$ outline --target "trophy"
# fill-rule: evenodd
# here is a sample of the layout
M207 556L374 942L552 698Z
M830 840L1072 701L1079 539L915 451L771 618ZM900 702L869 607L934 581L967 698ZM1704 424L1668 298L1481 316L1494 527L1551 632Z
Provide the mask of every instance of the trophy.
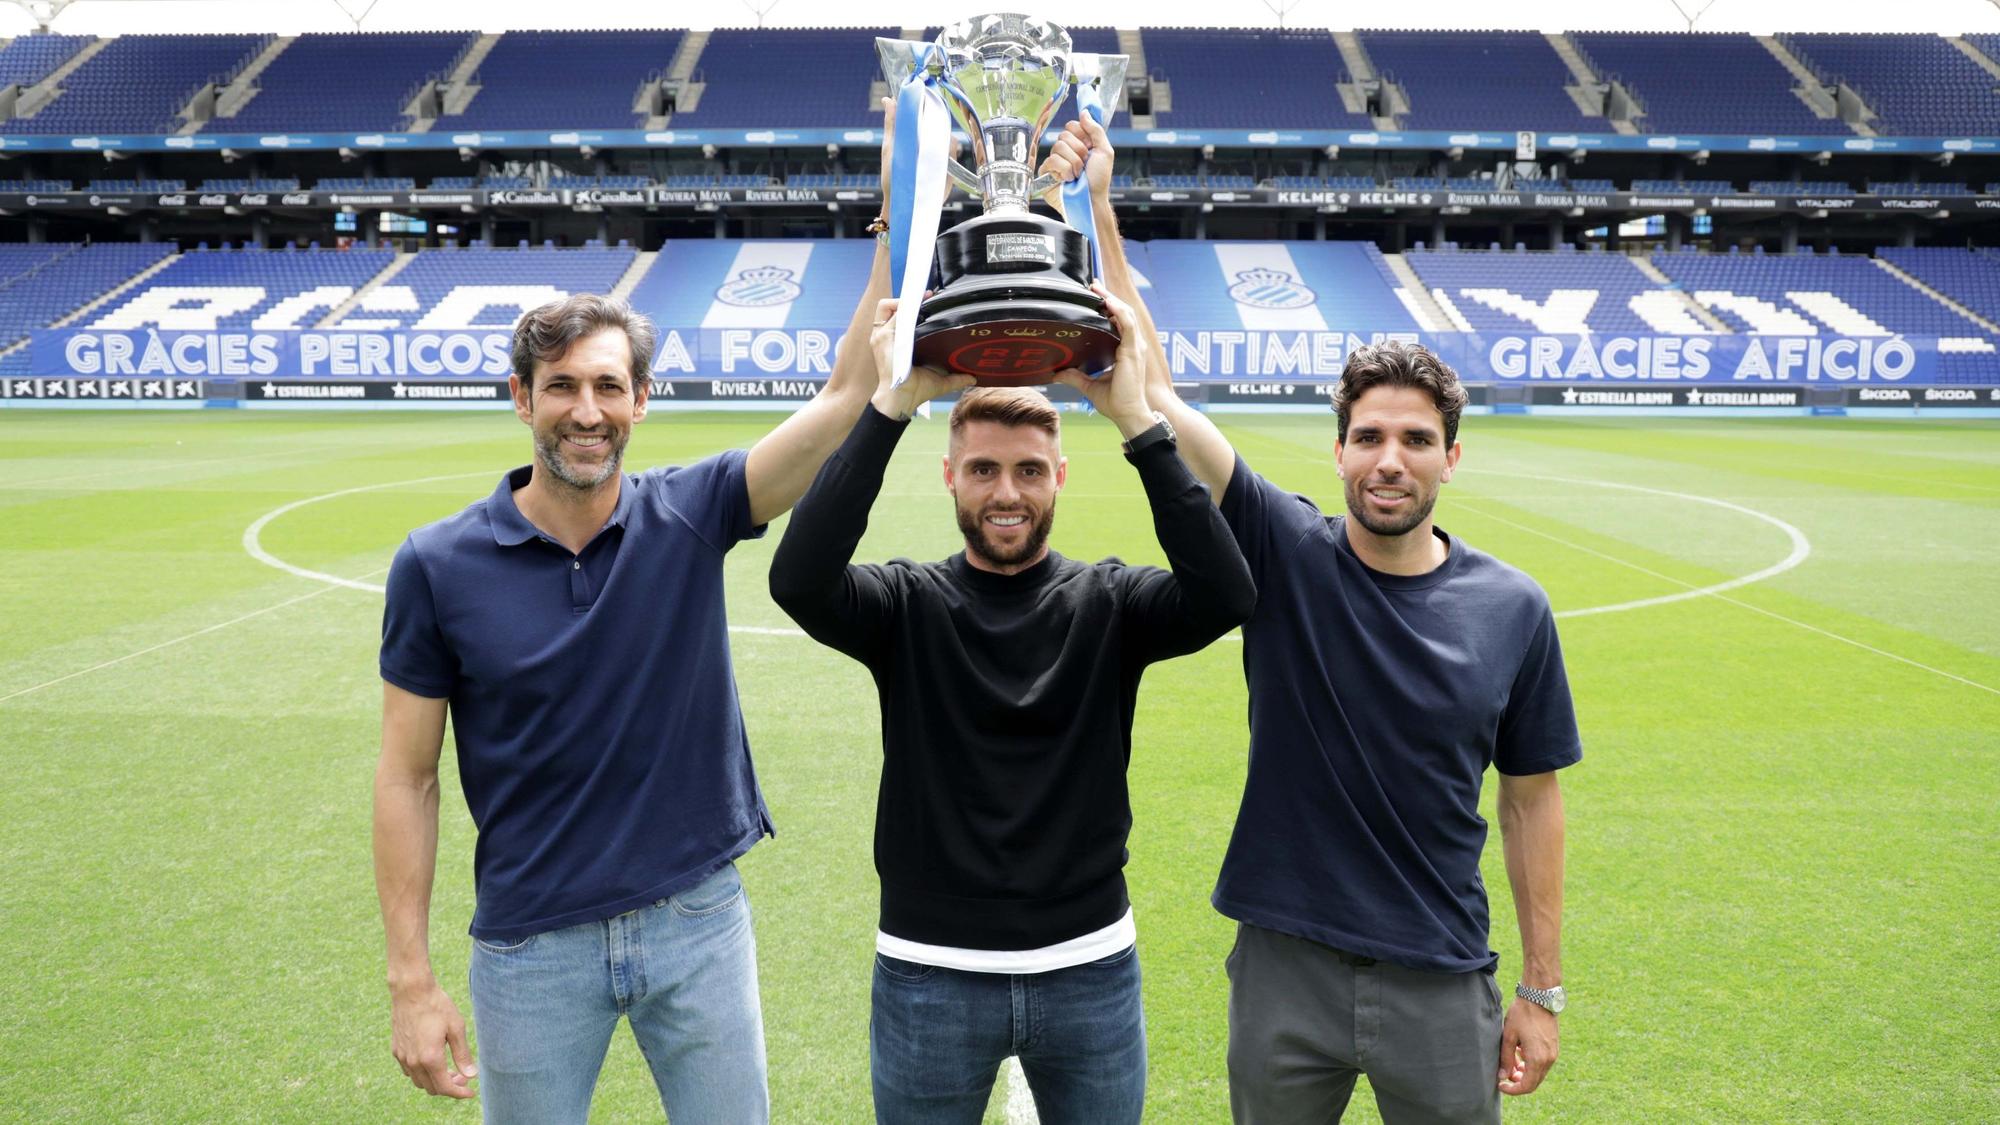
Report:
M1033 174L1037 145L1072 86L1078 87L1079 110L1107 120L1123 87L1127 56L1074 53L1068 33L1053 23L1020 14L981 15L947 27L934 44L878 38L878 55L901 110L892 169L903 174L891 197L896 219L891 225L892 244L893 278L904 306L931 289L909 318L913 331L899 323L899 376L909 362L973 376L984 386L1047 384L1058 370L1075 367L1093 375L1110 366L1119 340L1099 298L1087 288L1093 274L1090 201L1081 177L1064 187L1068 225L1030 213L1030 202L1057 184L1054 176ZM946 177L980 200L984 213L936 236ZM968 135L976 170L969 170L940 150L949 123L934 107L939 100ZM919 110L935 113L912 137Z

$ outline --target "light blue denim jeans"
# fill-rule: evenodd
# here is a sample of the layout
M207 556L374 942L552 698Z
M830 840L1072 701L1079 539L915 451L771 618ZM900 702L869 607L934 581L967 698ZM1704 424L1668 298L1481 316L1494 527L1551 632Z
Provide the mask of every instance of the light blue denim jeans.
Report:
M674 897L609 919L543 932L511 945L475 940L469 970L481 1100L487 1125L543 1125L586 1121L594 1087L619 1017L626 1016L654 1076L664 1109L674 1122L762 1123L768 1120L766 1061L750 911L739 875L732 863L702 883Z
M1098 961L1044 973L1015 975L971 972L918 964L877 954L872 992L871 1047L873 1093L878 1125L976 1125L982 1119L1000 1064L1009 1056L1018 1057L1043 1125L1138 1125L1143 1109L1147 1064L1139 959L1134 947Z

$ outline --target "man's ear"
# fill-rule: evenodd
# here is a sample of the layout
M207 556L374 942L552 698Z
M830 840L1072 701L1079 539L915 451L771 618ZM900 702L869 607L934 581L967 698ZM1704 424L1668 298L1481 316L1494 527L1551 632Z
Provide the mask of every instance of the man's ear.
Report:
M509 376L508 383L516 414L523 423L532 424L531 391L518 374L514 373Z
M1065 485L1068 462L1067 456L1059 456L1056 467L1055 477L1056 483L1056 489L1059 493Z
M951 459L948 453L941 455L942 478L947 490L955 493L955 482Z
M1448 450L1446 463L1440 479L1440 483L1449 482L1461 457L1463 449L1462 442L1454 441Z
M633 385L634 406L632 420L635 424L644 420L650 400L651 378L648 376L635 378Z

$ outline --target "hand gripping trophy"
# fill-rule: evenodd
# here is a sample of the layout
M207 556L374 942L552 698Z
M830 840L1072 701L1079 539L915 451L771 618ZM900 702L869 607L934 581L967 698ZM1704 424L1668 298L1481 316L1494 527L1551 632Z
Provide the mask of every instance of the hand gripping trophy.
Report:
M1063 186L1068 225L1032 214L1029 202L1057 184L1052 176L1032 174L1037 145L1073 85L1079 110L1107 122L1123 89L1127 57L1072 52L1069 34L1053 23L1016 13L977 16L946 28L935 43L878 38L878 54L897 102L895 141L891 156L891 281L898 295L896 351L899 382L913 363L973 375L982 385L1048 384L1058 370L1074 367L1093 375L1110 366L1119 337L1089 285L1094 272L1090 203L1082 177ZM981 200L983 214L938 236L939 217L952 181ZM967 131L976 172L949 157L951 118Z

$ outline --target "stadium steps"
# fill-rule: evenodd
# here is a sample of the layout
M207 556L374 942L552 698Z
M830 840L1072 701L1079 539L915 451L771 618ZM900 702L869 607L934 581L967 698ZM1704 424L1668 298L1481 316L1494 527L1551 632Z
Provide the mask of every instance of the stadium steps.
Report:
M637 253L632 263L611 289L609 295L620 300L629 300L632 293L650 270L660 254L656 251Z
M214 110L214 119L233 118L262 91L256 82L257 77L297 40L298 36L277 36L256 57L252 59L218 95ZM191 121L180 130L181 135L197 133L212 121Z
M1332 33L1335 44L1351 81L1338 86L1344 109L1356 114L1367 114L1367 92L1365 84L1379 80L1379 75L1358 36L1353 30ZM1384 96L1390 106L1408 112L1407 100L1396 87L1384 82ZM1398 126L1393 115L1374 116L1370 121L1377 130L1394 131Z
M1641 255L1628 255L1628 261L1642 274L1665 290L1673 292L1680 300L1685 310L1710 330L1719 334L1733 334L1730 328L1708 308L1698 302L1678 284L1657 268L1648 257Z
M1945 36L1945 41L1958 50L1989 74L2000 79L2000 62L1988 56L1977 47L1960 36Z
M710 31L690 30L682 38L664 76L664 83L674 89L677 111L691 111L697 109L706 84L693 79L710 37ZM648 118L644 124L647 129L662 128L671 122L671 115L656 115Z
M1816 75L1774 35L1753 36L1799 83L1792 91L1818 119L1839 121L1838 104ZM1843 122L1859 135L1872 136L1873 132L1861 124Z
M51 323L50 328L64 328L80 322L97 310L113 303L123 295L146 283L151 278L179 260L179 254L167 254L137 274L59 319Z
M361 306L362 302L412 263L417 256L415 252L398 252L390 264L358 289L314 325L316 329L333 328Z
M1597 75L1590 64L1566 33L1544 32L1545 39L1570 72L1575 81L1564 88L1580 112L1590 117L1605 117L1610 128L1620 135L1637 135L1640 131L1631 121L1611 119L1605 111L1605 95L1599 92L1609 84Z
M1398 283L1394 291L1395 295L1421 327L1426 331L1441 332L1470 329L1449 316L1429 288L1425 286L1408 262L1401 254L1383 254L1382 259Z
M14 117L23 119L32 118L62 93L61 83L71 74L110 45L111 39L99 38L87 44L32 88L22 92L16 105Z
M1919 291L1959 315L1975 323L1991 335L2000 336L2000 326L1980 315L1882 258L1871 258L1873 264L1907 285Z
M463 114L482 88L473 81L481 65L501 39L501 33L483 33L473 42L445 80L441 97L443 114L447 116Z
M1141 31L1136 28L1115 29L1119 51L1128 57L1126 73L1129 80L1149 77ZM1137 129L1151 129L1156 127L1156 117L1152 115L1130 115L1129 97L1121 95L1120 102L1131 118L1130 127Z

